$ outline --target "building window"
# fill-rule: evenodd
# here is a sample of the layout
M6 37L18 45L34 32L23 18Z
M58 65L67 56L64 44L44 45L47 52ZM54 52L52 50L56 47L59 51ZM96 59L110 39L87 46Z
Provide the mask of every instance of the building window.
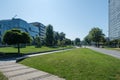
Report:
M108 1L110 4L110 0Z
M0 28L1 30L2 26L0 23Z
M2 38L0 36L0 43L2 43Z
M0 30L0 37L2 35Z
M31 28L29 27L30 32L31 30Z

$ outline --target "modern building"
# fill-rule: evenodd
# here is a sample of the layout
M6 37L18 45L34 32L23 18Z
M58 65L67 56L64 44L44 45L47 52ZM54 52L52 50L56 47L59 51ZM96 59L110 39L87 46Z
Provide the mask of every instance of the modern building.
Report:
M116 39L120 39L120 0L109 0L109 39L112 40Z
M42 34L42 38L45 34L45 26L44 25L39 23L40 24L38 28L36 25L35 25L28 23L27 22L23 20L18 18L19 19L16 19L12 18L14 19L4 20L0 20L0 45L2 43L2 39L3 35L7 29L8 30L13 29L13 28L20 29L23 31L28 32L33 39L37 36L41 36Z
M42 23L38 22L32 22L34 23L29 23L32 24L34 26L36 26L39 30L39 35L42 40L45 36L46 30L46 28Z

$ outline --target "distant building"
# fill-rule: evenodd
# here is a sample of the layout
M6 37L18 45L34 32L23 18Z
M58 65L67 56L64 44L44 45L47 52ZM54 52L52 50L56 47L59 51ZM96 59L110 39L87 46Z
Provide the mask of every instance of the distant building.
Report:
M37 25L30 24L25 21L21 19L16 19L12 18L14 19L4 20L0 20L0 45L2 43L2 39L3 35L7 29L8 30L9 30L14 28L19 29L23 31L28 32L33 39L37 36L41 36L42 34L42 38L45 34L45 30L40 30L43 28L43 25L38 27L35 26ZM45 25L44 28L45 29Z
M110 40L119 39L120 39L120 0L109 0L109 36Z
M41 38L42 40L45 36L46 30L46 28L42 23L36 22L34 22L29 24L33 24L31 25L38 27L39 31L39 35Z

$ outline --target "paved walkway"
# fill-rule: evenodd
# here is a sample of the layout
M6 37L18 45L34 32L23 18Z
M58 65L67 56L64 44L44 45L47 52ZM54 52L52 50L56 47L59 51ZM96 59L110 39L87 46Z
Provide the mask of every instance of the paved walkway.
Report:
M62 78L58 78L60 77L44 72L39 70L37 70L33 68L31 68L27 66L25 66L21 64L16 63L16 58L12 58L12 59L1 60L0 63L0 71L4 73L3 74L7 77L8 77L9 80L66 80ZM49 54L57 52L67 51L67 50L72 50L70 49L65 50L55 51L51 52L43 53L33 55L23 56L26 57L31 57L40 55Z
M109 50L102 48L90 47L86 47L89 48L98 52L104 53L105 54L110 55L117 58L120 58L120 51L113 50Z
M28 67L21 64L15 63L11 62L13 63L9 63L1 64L0 67L0 71L2 71L5 76L6 74L6 78L7 76L9 80L64 80L66 79L59 78L59 77L45 72L37 70L33 68Z

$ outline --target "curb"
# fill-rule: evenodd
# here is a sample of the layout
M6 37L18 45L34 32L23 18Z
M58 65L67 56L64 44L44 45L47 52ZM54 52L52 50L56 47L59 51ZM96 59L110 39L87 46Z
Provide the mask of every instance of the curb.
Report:
M16 63L17 63L27 58L30 58L29 55L40 54L50 52L58 51L70 49L74 49L72 48L67 48L65 49L61 49L48 51L38 52L31 53L29 54L25 54L24 56L17 58L16 59Z
M29 58L29 56L24 56L22 57L16 58L16 63L17 63L27 58Z

